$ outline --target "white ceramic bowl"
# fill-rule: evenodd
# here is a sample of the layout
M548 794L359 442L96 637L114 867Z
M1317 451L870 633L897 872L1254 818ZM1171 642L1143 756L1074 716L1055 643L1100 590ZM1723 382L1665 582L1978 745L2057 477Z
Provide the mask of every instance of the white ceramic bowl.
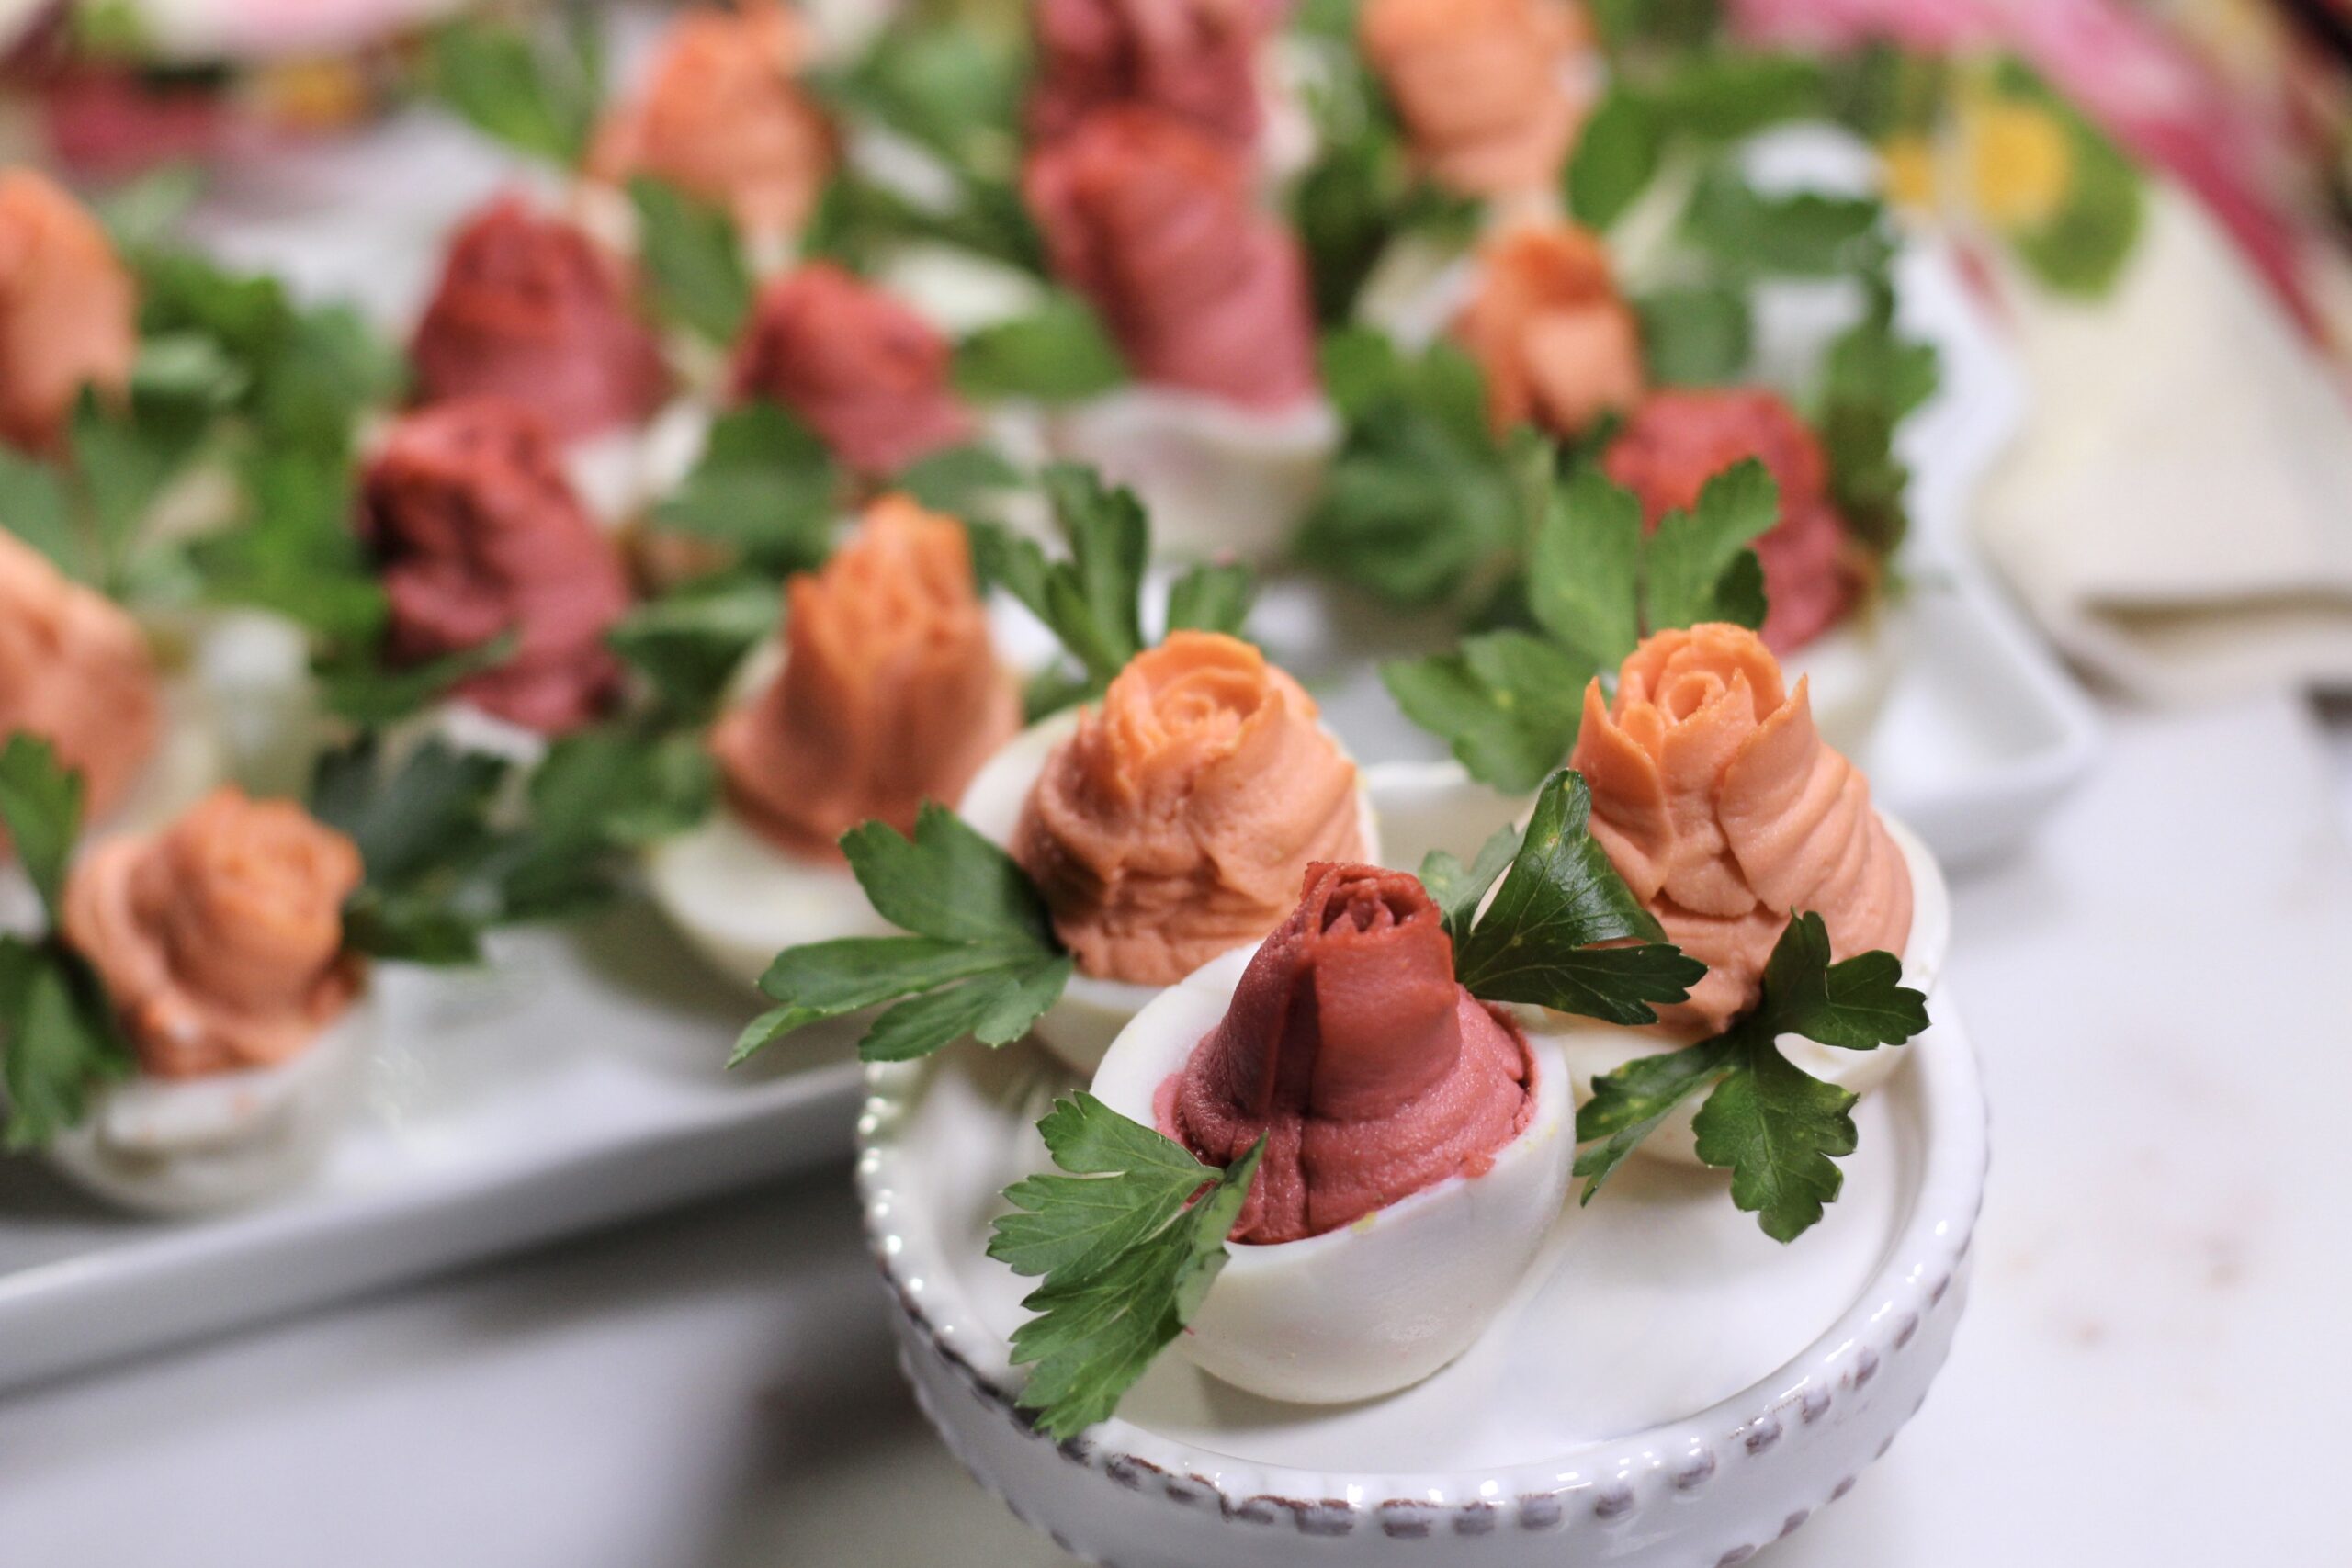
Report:
M1012 1403L1022 1379L1007 1357L1026 1282L982 1253L1001 1186L1046 1163L1031 1124L1072 1081L1046 1055L1028 1046L954 1049L929 1062L872 1069L857 1168L870 1240L897 1299L901 1359L925 1410L960 1460L1019 1515L1080 1557L1128 1568L1235 1568L1265 1563L1600 1564L1683 1568L1738 1563L1849 1490L1924 1400L1959 1319L1987 1158L1985 1111L1973 1057L1948 994L1937 1026L1908 1047L1894 1080L1858 1110L1863 1145L1846 1164L1846 1194L1817 1228L1789 1248L1773 1244L1729 1203L1721 1177L1655 1165L1626 1168L1590 1209L1566 1211L1559 1245L1504 1314L1460 1359L1403 1393L1344 1406L1288 1406L1244 1395L1164 1354L1111 1419L1062 1444L1038 1434Z

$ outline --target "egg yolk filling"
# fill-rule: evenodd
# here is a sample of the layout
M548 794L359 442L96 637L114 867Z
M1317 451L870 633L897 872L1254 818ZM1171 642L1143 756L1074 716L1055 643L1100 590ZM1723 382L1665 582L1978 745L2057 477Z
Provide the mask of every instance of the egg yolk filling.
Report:
M1482 1176L1533 1114L1533 1067L1523 1038L1513 1025L1455 982L1452 945L1438 909L1416 877L1371 866L1318 862L1306 868L1303 898L1248 964L1225 1017L1159 1092L1159 1129L1210 1164L1229 1165L1264 1136L1267 1149L1231 1236L1248 1244L1294 1241L1334 1230L1453 1176Z

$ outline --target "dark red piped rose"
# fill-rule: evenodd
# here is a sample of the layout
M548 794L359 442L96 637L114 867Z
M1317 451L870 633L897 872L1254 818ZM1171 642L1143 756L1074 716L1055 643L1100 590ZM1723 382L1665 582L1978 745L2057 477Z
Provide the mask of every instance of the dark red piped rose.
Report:
M577 440L643 421L662 404L671 383L654 335L632 311L627 269L580 230L560 220L534 215L516 198L504 197L477 214L453 237L437 288L419 325L412 349L421 401L488 394L506 397L535 410L562 440Z
M1303 259L1294 237L1257 207L1254 175L1245 154L1169 114L1144 107L1122 107L1097 113L1062 140L1034 152L1024 176L1025 197L1045 233L1055 272L1095 304L1140 379L1261 408L1281 407L1310 395L1317 386L1311 310Z
M1095 111L1120 104L1143 104L1168 113L1239 148L1253 145L1262 121L1255 69L1271 18L1261 0L1039 0L1032 14L1039 62L1037 85L1029 102L1029 135L1041 145L1068 135Z
M1775 653L1785 654L1815 639L1844 615L1859 590L1842 522L1827 493L1827 467L1820 445L1806 424L1777 394L1759 389L1699 389L1657 392L1641 402L1609 448L1603 465L1611 480L1636 492L1652 527L1668 511L1690 509L1710 479L1741 461L1755 457L1771 472L1781 491L1781 520L1756 542L1770 605L1760 636Z
M831 264L810 263L768 283L761 291L734 357L734 389L738 398L765 398L790 409L818 433L843 461L868 474L888 475L919 457L967 440L975 430L972 416L950 385L951 346L931 324L906 305Z
M1207 1163L1227 1165L1264 1136L1267 1151L1233 1234L1236 1240L1273 1244L1326 1233L1453 1176L1482 1174L1532 1115L1532 1064L1517 1030L1459 987L1440 912L1416 877L1371 866L1318 863L1307 868L1301 903L1250 959L1224 1020L1200 1043L1175 1081L1163 1128Z
M458 694L492 714L547 734L571 729L594 717L618 688L620 667L604 642L606 632L628 609L629 592L618 550L590 519L563 476L548 426L530 411L506 400L481 396L445 403L405 416L364 474L361 523L390 602L387 655L399 664L422 662L479 647L512 631L518 642L510 659L463 682Z

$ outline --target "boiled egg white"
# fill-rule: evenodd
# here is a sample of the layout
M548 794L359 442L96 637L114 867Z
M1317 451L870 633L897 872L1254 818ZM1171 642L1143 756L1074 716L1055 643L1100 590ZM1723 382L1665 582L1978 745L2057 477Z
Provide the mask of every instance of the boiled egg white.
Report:
M179 1080L142 1075L98 1089L83 1122L54 1139L46 1154L74 1182L127 1209L162 1215L190 1215L228 1210L290 1191L307 1180L324 1161L356 1102L379 1033L379 1010L371 990L366 990L301 1053L278 1065Z
M1579 1104L1590 1098L1593 1079L1639 1058L1679 1048L1682 1043L1648 1029L1624 1027L1529 1006L1514 1009L1531 1040L1542 1038L1557 1048L1567 1064ZM1951 945L1951 896L1939 867L1927 846L1904 824L1882 812L1882 818L1903 855L1911 876L1914 902L1911 928L1902 956L1902 983L1932 998ZM1899 1067L1909 1046L1883 1046L1864 1052L1829 1046L1787 1033L1777 1042L1784 1056L1809 1075L1860 1095L1874 1089ZM1704 1096L1692 1096L1638 1145L1636 1153L1683 1165L1699 1166L1692 1122Z
M1564 1203L1574 1157L1573 1100L1564 1064L1554 1044L1530 1037L1533 1103L1531 1120L1481 1176L1453 1176L1334 1231L1286 1244L1229 1243L1227 1259L1177 1347L1209 1375L1267 1399L1328 1404L1373 1397L1403 1389L1436 1372L1467 1349L1519 1288L1555 1224L1570 1223ZM1254 947L1225 953L1159 995L1115 1039L1094 1077L1091 1090L1110 1108L1147 1126L1157 1126L1159 1092L1224 1016Z
M1082 1075L1093 1072L1114 1039L1165 987L1073 972L1059 999L1034 1025L1034 1033L1066 1064ZM957 810L968 825L1001 847L1009 847L1025 804L1051 753L1075 730L1080 714L1073 708L1029 727L1001 749L974 778ZM1380 827L1360 768L1357 781L1359 826L1366 863L1380 862Z
M1215 397L1159 387L1128 386L1049 416L1046 440L1057 455L1096 466L1107 480L1133 488L1149 511L1156 547L1172 557L1273 560L1285 553L1295 528L1316 501L1343 434L1336 411L1318 396L1273 411L1246 407Z
M710 406L688 396L673 400L642 425L631 424L566 445L561 453L563 469L574 492L593 520L607 532L617 532L641 520L658 502L673 492L686 479L706 447L714 416Z

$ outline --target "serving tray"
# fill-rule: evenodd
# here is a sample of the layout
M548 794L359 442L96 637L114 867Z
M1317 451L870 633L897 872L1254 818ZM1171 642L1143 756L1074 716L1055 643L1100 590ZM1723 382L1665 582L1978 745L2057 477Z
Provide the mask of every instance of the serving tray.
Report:
M1845 1192L1817 1228L1785 1247L1729 1204L1722 1175L1636 1158L1589 1210L1568 1204L1524 1289L1464 1358L1401 1394L1338 1407L1280 1405L1219 1384L1176 1355L1162 1355L1112 1419L1063 1444L1038 1434L1012 1404L1021 1382L1006 1345L1029 1285L983 1252L1002 1185L1047 1164L1033 1122L1075 1080L1035 1046L954 1049L931 1063L874 1069L858 1168L869 1240L895 1292L901 1359L928 1415L967 1469L1071 1553L1122 1568L1238 1568L1258 1562L1668 1565L1729 1568L1845 1494L1919 1406L1945 1358L1962 1306L1987 1158L1985 1103L1959 1011L1948 992L1892 1078L1856 1110L1861 1146L1844 1165Z
M185 1222L131 1218L81 1193L28 1156L0 1160L0 1389L311 1305L846 1155L858 1092L853 1032L811 1031L731 1074L721 1065L755 1001L708 973L650 913L632 908L569 933L525 931L499 937L494 968L452 976L386 965L380 972L384 1029L364 1097L320 1177L296 1195L242 1213Z

